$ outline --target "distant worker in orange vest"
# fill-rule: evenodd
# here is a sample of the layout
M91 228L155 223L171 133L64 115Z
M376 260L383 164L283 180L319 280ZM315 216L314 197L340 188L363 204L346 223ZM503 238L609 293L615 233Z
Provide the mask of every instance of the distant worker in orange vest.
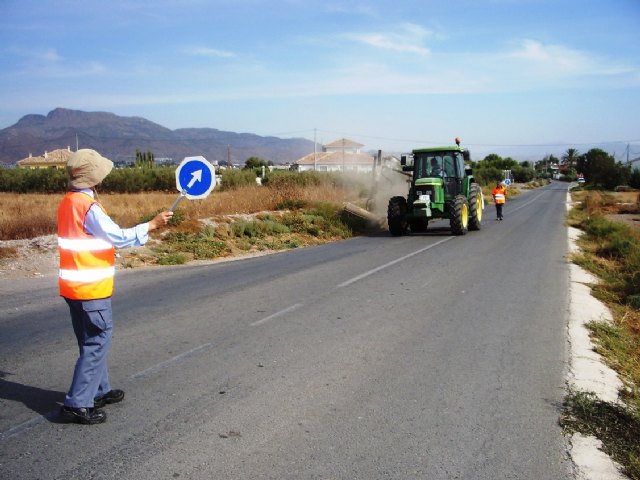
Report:
M503 220L503 207L506 201L506 189L502 183L502 182L498 181L496 187L493 187L492 194L496 208L497 220Z
M58 282L60 294L69 306L74 331L79 348L79 356L76 362L72 382L61 409L61 416L65 420L83 424L96 424L106 421L106 413L101 408L108 404L120 402L124 397L124 391L112 389L109 382L107 358L111 342L113 325L111 301L115 269L115 248L144 245L148 239L148 232L166 224L172 218L173 212L164 211L150 221L124 230L111 220L98 200L95 187L109 174L113 167L113 162L91 149L80 149L68 159L69 189L58 207L58 238L60 265Z

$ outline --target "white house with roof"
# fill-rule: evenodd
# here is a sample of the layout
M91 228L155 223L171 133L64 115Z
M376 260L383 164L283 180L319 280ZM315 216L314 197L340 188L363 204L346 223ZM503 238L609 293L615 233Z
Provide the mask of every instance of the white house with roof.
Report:
M58 149L50 152L46 151L41 156L34 156L31 154L26 158L17 161L18 168L25 169L36 169L51 168L64 169L68 160L72 154L71 148L67 147L66 149Z
M371 172L374 165L374 156L360 152L363 145L352 140L343 138L324 145L321 152L313 152L294 162L294 169L301 171L320 171Z

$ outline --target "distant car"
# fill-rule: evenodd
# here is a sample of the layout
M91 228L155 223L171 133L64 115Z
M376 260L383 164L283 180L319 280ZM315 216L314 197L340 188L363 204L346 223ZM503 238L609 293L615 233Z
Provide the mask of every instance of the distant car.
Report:
M585 183L585 179L582 177L581 177L577 179L578 183Z

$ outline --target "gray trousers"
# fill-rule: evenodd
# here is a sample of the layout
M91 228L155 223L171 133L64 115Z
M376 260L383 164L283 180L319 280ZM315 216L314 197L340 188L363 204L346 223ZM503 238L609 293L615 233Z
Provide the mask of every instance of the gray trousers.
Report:
M113 324L112 317L111 298L95 300L73 300L64 298L69 307L74 331L79 349L79 356L76 362L72 383L64 401L64 406L77 408L84 407L93 407L95 397L111 391L108 374L107 358L111 343Z

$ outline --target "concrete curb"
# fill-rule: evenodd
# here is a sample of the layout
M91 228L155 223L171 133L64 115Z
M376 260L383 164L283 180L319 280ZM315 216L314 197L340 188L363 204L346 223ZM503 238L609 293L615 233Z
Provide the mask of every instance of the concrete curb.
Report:
M594 351L592 343L585 325L592 321L612 321L612 315L607 307L591 295L590 284L598 283L598 279L575 264L570 263L569 274L569 316L568 331L569 353L569 368L567 376L567 386L575 391L591 392L604 402L619 403L618 392L623 386L616 372L604 364L600 355ZM620 466L601 450L601 443L597 438L580 434L575 434L569 437L570 453L576 469L576 478L583 480L623 480L628 478L620 473ZM576 241L582 231L569 227L568 237L570 254L579 251ZM567 193L567 211L572 207L570 193Z

